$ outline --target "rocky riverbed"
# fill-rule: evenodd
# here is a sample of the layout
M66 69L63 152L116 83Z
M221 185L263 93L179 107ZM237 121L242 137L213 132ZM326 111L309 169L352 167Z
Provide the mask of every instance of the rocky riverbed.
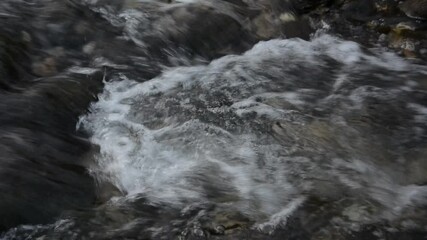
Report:
M427 239L427 145L427 0L178 0L174 1L158 0L3 0L0 4L0 167L0 239L298 239Z

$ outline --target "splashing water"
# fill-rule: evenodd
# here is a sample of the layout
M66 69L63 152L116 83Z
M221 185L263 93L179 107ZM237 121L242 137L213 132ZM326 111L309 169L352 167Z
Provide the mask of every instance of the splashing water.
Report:
M62 2L53 0L3 0L0 7L0 71L0 105L2 109L0 139L0 167L1 189L5 196L0 201L0 239L45 239L340 239L405 239L418 236L424 239L427 228L427 144L427 68L421 64L425 59L404 59L368 39L371 30L360 29L359 13L332 1L298 1L206 0L125 0L71 0ZM418 20L400 27L424 27ZM357 17L357 25L344 21L346 17ZM408 57L417 49L406 49L401 53ZM358 39L363 45L334 36L338 34L347 39ZM309 40L283 38L295 35Z
M391 54L378 54L368 53L355 43L340 40L324 34L309 42L298 40L274 40L258 43L254 48L240 56L227 56L214 61L207 65L173 68L164 71L162 75L144 83L138 83L125 77L107 83L104 92L91 108L92 113L82 118L82 126L93 135L92 141L102 147L97 159L98 165L92 169L94 174L113 183L128 196L141 194L153 202L159 201L182 207L192 202L212 202L219 205L230 205L256 220L261 226L279 224L302 204L307 197L345 197L331 195L339 189L358 204L375 206L371 212L365 212L349 218L360 223L377 219L398 217L406 209L426 203L427 188L411 184L410 180L400 178L406 171L387 167L381 162L385 157L389 161L409 161L388 152L387 146L399 145L408 139L396 138L396 142L390 142L390 134L400 135L399 129L381 134L382 128L391 126L377 125L378 132L362 122L364 114L379 118L366 120L376 122L386 121L394 116L376 116L365 109L370 101L386 102L410 97L412 90L405 81L415 68L425 70L406 62ZM403 105L401 111L414 121L418 118L410 111L411 105ZM363 84L368 76L373 85ZM417 131L414 127L405 131Z

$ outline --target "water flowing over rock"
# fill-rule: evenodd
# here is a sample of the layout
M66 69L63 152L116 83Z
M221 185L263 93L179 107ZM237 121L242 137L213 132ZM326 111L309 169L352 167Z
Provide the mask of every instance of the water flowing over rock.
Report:
M424 1L393 1L207 0L129 0L121 1L99 0L5 0L0 3L0 172L0 239L289 239L424 239L427 234L427 161L427 57L426 24L423 14Z

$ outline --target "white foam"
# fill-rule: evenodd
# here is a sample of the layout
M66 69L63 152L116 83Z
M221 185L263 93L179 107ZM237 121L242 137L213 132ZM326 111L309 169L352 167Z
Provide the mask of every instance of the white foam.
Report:
M73 73L83 74L90 75L95 73L96 72L101 70L94 68L75 67L71 67L73 68L70 68L67 70Z
M337 62L337 75L330 76L330 88L323 91L334 93L351 81L351 71L375 68L388 69L392 71L406 71L413 66L391 54L367 55L357 44L325 35L308 42L301 40L274 40L259 43L243 55L231 55L213 61L207 65L167 69L159 76L147 82L139 83L128 79L124 76L107 84L97 103L93 104L90 114L82 118L82 126L93 134L92 141L101 146L101 153L98 157L98 167L92 170L112 182L129 195L142 194L152 201L160 201L184 207L187 202L210 201L220 204L231 204L246 214L259 220L260 227L273 226L285 221L304 200L304 191L309 191L314 180L318 178L317 169L320 163L302 156L287 156L302 147L298 141L310 143L294 129L287 129L297 142L282 143L268 133L261 133L250 125L264 122L289 120L290 125L309 104L305 99L320 89L307 88L318 76L327 65L326 57ZM350 159L328 159L330 166L321 173L332 182L336 179L343 185L381 203L389 209L405 208L409 203L423 195L412 194L418 189L398 185L386 172L365 161ZM360 87L351 91L348 100L358 107L366 97L375 94L375 88ZM300 79L291 72L302 67L310 69L313 79ZM235 118L253 112L259 116L244 120L244 127L235 122ZM396 189L409 198L400 197L392 189ZM331 95L329 100L338 99L337 95ZM291 178L296 172L301 179ZM231 104L219 104L223 99ZM317 99L320 105L324 99Z
M274 214L270 217L269 221L266 222L258 225L256 227L262 231L267 232L271 234L277 226L282 225L286 225L287 220L297 208L301 206L305 200L305 198L303 197L299 197L290 202L288 205L279 212Z

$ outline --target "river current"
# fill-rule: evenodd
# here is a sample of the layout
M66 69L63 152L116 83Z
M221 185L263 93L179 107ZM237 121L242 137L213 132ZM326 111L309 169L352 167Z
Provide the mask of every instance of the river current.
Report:
M99 34L78 45L86 60L77 57L62 70L68 74L88 76L99 74L103 86L75 123L75 131L94 146L85 156L84 165L90 177L94 179L97 202L94 206L77 208L62 213L49 223L18 225L4 232L0 239L292 239L387 239L405 232L414 232L409 239L423 239L427 220L425 207L427 203L427 145L427 67L414 60L405 59L389 49L378 46L367 47L329 32L327 24L313 32L308 39L292 38L255 39L246 35L245 20L232 3L216 1L176 1L172 3L157 1L125 1L118 7L114 1L87 1L72 4L97 14L103 23L120 30ZM91 31L90 21L82 21L79 31ZM208 22L200 27L196 21ZM52 23L51 28L59 27Z

